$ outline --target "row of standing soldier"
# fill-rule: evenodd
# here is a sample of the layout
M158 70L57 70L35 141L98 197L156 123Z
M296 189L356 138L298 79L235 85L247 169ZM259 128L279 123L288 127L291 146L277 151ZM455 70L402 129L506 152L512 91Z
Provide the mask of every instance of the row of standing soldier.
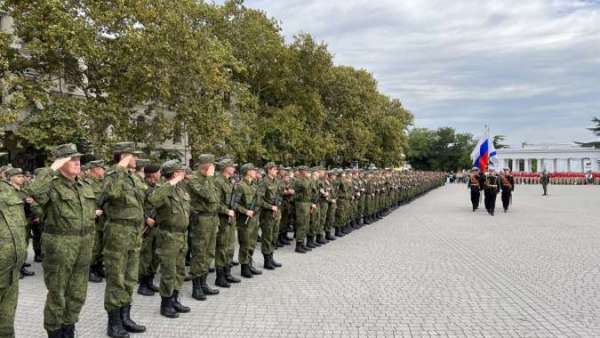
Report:
M190 312L190 308L182 304L180 294L186 275L186 256L189 252L189 277L193 284L192 298L201 301L220 292L206 283L212 262L216 269L215 285L225 288L242 281L231 274L237 237L239 246L238 257L242 277L249 278L262 273L254 264L253 257L260 231L261 250L265 269L272 270L282 266L274 258L275 250L295 241L295 252L303 254L382 218L393 209L444 183L444 173L413 172L409 173L371 169L366 171L299 167L294 170L267 163L264 176L252 163L242 165L236 180L237 164L230 158L217 159L211 154L199 155L194 174L177 160L155 165L136 158L141 154L130 141L113 145L113 167L106 169L102 160L89 162L82 173L79 153L73 144L60 145L53 150L54 164L39 170L34 180L26 186L14 182L24 173L16 168L7 169L7 179L0 187L0 235L12 243L0 249L0 315L0 337L14 337L14 316L18 294L18 277L26 258L27 232L26 207L40 225L41 236L34 240L35 261L42 261L45 281L48 293L44 310L44 325L49 337L73 337L80 312L86 298L88 281L99 282L106 278L104 306L108 316L107 335L111 337L129 337L129 333L143 332L147 329L131 319L132 294L136 285L141 295L161 294L160 314L175 319L181 313ZM160 270L160 285L154 286L155 274Z

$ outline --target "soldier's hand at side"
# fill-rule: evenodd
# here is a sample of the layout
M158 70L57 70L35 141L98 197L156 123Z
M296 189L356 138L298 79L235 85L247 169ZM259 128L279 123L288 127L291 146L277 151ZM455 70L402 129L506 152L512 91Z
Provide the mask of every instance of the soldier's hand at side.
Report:
M52 164L51 167L51 169L55 171L58 170L63 167L66 163L70 161L72 159L69 157L65 158L63 158L55 160Z
M36 201L34 199L30 197L26 197L25 200L26 203L28 204L32 204Z
M254 211L252 210L248 210L245 212L246 216L247 216L251 218L254 217Z
M99 209L98 208L95 212L96 217L98 217L102 215L103 215L103 210Z
M229 210L228 209L227 214L229 217L234 217L235 215L235 214L234 210Z
M278 211L278 207L274 205L271 207L271 209L274 213Z
M149 227L153 227L155 224L156 223L154 219L149 217L147 218L146 219L146 223Z
M312 204L311 207L311 208L316 209L317 207L317 205L316 204Z

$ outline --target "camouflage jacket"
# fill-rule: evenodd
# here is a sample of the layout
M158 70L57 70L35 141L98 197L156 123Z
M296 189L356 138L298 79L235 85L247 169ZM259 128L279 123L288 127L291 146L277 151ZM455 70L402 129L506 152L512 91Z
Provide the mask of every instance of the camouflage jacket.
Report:
M0 283L0 290L8 287L17 281L19 273L18 271L25 260L26 254L26 221L23 201L14 189L4 182L0 183Z
M115 221L125 221L138 224L141 228L144 220L144 213L145 185L136 174L131 172L125 168L114 166L112 170L108 173L104 181L103 191L99 200L104 211L108 222Z
M156 220L159 225L159 229L174 232L182 233L186 231L189 225L190 213L190 202L191 198L183 184L178 184L174 186L167 183L160 185L155 185L150 191L147 198L147 202L151 208L155 211Z

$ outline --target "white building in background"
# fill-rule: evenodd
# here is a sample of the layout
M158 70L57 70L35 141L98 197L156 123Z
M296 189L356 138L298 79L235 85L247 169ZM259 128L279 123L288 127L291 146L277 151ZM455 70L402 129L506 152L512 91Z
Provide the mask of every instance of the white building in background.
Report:
M497 150L498 165L502 167L507 167L516 172L540 172L545 169L549 172L600 172L600 149L589 147L585 147L575 144L524 144L519 147L510 147Z

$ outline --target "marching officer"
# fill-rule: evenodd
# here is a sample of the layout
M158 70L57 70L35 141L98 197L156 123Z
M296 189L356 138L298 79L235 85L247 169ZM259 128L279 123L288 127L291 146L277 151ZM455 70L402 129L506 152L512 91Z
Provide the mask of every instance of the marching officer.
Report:
M514 191L514 179L510 172L510 168L504 168L503 173L502 171L500 176L501 186L501 198L503 206L504 212L507 212L510 205L511 200L512 196L512 192Z
M500 179L496 173L494 168L489 168L488 173L485 178L484 188L485 190L484 197L484 201L486 209L491 216L494 216L496 200L501 184Z
M478 167L473 167L469 179L468 184L470 191L471 200L473 211L474 213L478 209L480 201L481 195L481 191L483 187L485 178L480 172Z
M274 260L273 256L279 228L279 223L281 220L281 209L282 199L279 181L277 177L278 167L275 163L270 162L265 165L266 176L260 183L260 190L264 193L260 202L262 209L260 216L261 240L261 249L264 259L264 268L270 270L283 266Z

